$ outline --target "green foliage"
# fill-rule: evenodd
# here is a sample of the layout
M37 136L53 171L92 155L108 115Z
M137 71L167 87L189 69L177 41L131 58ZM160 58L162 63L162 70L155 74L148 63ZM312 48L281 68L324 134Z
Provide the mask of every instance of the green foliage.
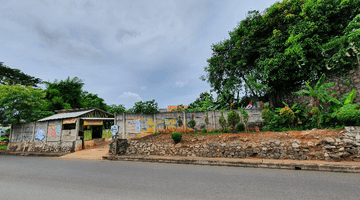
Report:
M28 122L34 121L53 114L52 112L43 111L42 108L45 102L43 98L45 97L45 92L39 89L35 89L30 86L24 87L26 86L14 85L0 85L0 124L4 126L11 124L17 124L23 121L27 123Z
M220 130L216 129L214 130L208 132L210 133L222 133Z
M205 120L205 124L208 125L209 124L208 113L207 111L206 113Z
M182 134L178 132L173 132L172 134L171 132L171 137L174 141L175 143L179 143L180 142L182 138Z
M360 104L347 104L340 108L338 113L336 116L338 120L342 123L347 126L359 126L360 124L360 110L357 109L360 107Z
M305 83L309 90L303 90L296 92L293 93L297 95L311 96L313 99L313 106L316 107L318 106L317 101L320 100L322 104L328 101L336 103L340 103L338 100L331 96L330 95L330 94L334 94L336 95L337 93L326 90L326 89L335 85L335 83L334 82L328 83L324 83L325 79L325 74L322 74L322 75L318 81L317 82L314 88L311 87L308 82Z
M10 136L11 129L7 129L6 131L5 129L5 136L8 137Z
M295 104L291 107L292 112L293 111L295 115L295 123L300 122L305 122L307 117L308 117L308 114L305 113L311 111L308 109L304 109L311 103L305 103L300 105L300 104L297 103Z
M22 72L18 69L13 69L5 65L3 65L3 62L0 62L0 85L6 85L4 84L13 85L32 86L36 87L38 86L36 85L41 83L41 79L33 77Z
M155 136L160 135L160 132L156 132L152 135Z
M318 123L318 126L320 122L319 121L320 113L320 109L317 107L315 107L311 109L312 118L311 118L314 122Z
M106 111L113 114L118 113L125 113L126 111L126 109L124 105L122 104L117 105L113 104L109 106L108 105Z
M183 126L183 122L180 116L179 117L179 118L177 122L178 126L178 127L182 127Z
M86 91L83 91L81 95L81 107L88 108L94 107L102 110L107 111L109 107L105 104L104 99L100 98L97 94L93 94Z
M140 101L135 103L132 109L129 110L129 112L134 113L138 113L151 114L158 113L159 111L158 107L158 103L155 102L155 100L150 100L152 101L148 101L144 102Z
M193 119L189 121L188 124L190 128L194 128L196 125L195 119L194 121Z
M7 145L3 145L1 146L0 147L1 150L6 150L7 149Z
M226 128L224 130L225 133L231 133L230 129Z
M238 124L240 122L240 118L239 114L235 111L231 111L227 113L228 124L233 126L235 130L236 124Z
M205 127L202 131L202 133L207 133L208 132L206 128Z
M295 117L295 116L294 112L288 107L286 106L282 109L281 109L280 113L280 117L287 123L292 123Z
M239 108L240 112L242 115L243 120L245 124L246 125L248 121L249 117L249 115L247 111L243 109Z
M269 124L269 122L273 116L274 115L273 113L269 108L267 104L266 105L265 103L264 108L261 113L261 117L266 124Z
M237 124L236 128L236 132L240 132L245 131L245 125L242 123L238 123L240 124Z
M52 111L57 110L76 108L83 108L82 103L85 102L81 99L84 95L82 88L84 84L82 80L77 77L72 78L72 80L69 76L66 80L60 80L62 81L55 80L53 83L49 82L44 82L46 86L45 93L46 91L46 105L45 103L46 110Z
M226 128L226 120L224 116L223 115L223 111L221 111L221 117L219 119L219 123L223 130Z
M312 82L319 79L322 74L343 74L356 67L357 58L359 58L358 49L360 45L359 33L359 0L342 0L324 1L302 0L281 1L272 5L262 13L258 11L250 11L248 15L234 30L229 32L229 38L212 45L213 56L208 59L208 65L205 69L206 75L201 78L207 81L218 95L225 93L234 96L238 92L244 90L245 95L263 97L272 95L272 98L281 97L294 91L306 81Z

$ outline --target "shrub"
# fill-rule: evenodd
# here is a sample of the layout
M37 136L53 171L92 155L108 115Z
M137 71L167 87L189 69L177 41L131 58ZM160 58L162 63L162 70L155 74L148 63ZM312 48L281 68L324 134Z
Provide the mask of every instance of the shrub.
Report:
M221 111L221 117L219 119L219 123L224 131L225 127L226 129L226 120L223 115L223 111Z
M172 134L171 132L171 137L174 141L175 143L179 143L181 141L182 135L181 133L177 132L173 132Z
M283 109L282 108L280 112L280 116L283 120L284 118L284 121L288 123L292 123L295 117L295 116L294 112L288 107L286 105Z
M231 133L231 131L227 128L225 128L224 132L227 133Z
M154 136L160 135L160 132L156 132L155 131Z
M235 129L236 125L237 124L238 124L240 120L240 118L239 114L235 111L231 111L227 113L228 123L228 124L233 126Z
M210 133L222 133L220 130L216 129L209 132Z
M261 115L261 117L266 124L270 124L269 123L274 114L273 113L270 109L269 111L269 108L267 104L264 105L264 110L262 110Z
M193 119L189 121L188 124L190 128L194 128L196 125L195 119L194 121Z
M179 118L177 122L178 126L181 127L183 126L183 121L181 120L181 116L179 114Z
M319 127L319 123L320 111L318 107L315 107L311 109L312 118L311 119L318 124Z
M236 130L237 132L241 132L245 130L245 125L243 123L239 123L238 125L237 123Z
M209 123L208 114L208 112L206 112L205 122L208 126Z
M336 116L339 121L343 124L347 126L349 126L360 125L360 110L356 110L357 106L356 104L349 104L345 105L339 109L339 112Z
M205 127L202 131L202 133L207 133L208 132L206 128Z

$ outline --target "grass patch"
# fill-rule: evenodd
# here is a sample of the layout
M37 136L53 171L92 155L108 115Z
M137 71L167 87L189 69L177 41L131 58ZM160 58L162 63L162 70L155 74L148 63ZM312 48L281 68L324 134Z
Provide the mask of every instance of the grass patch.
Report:
M0 150L6 150L7 149L7 145L1 145L0 148Z

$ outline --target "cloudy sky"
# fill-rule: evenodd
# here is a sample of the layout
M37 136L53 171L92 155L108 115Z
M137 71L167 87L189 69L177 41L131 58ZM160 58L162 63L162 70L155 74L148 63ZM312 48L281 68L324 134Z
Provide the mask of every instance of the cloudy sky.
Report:
M77 76L85 82L84 90L97 94L108 104L124 104L127 109L132 107L135 102L155 99L160 108L165 108L169 105L190 104L203 92L211 90L209 84L200 80L200 76L205 74L204 68L207 64L206 60L212 56L211 45L229 37L228 32L234 29L239 21L244 19L249 10L263 10L278 1L275 0L162 0L102 0L85 1L79 0L0 0L0 61L12 68L17 68L30 75L40 78L45 81L51 81Z

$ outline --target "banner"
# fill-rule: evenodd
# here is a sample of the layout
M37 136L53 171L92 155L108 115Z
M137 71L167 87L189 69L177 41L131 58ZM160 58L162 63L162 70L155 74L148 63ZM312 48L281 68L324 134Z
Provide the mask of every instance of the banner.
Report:
M72 124L76 122L77 118L72 118L70 119L65 119L63 120L63 124Z
M84 125L103 125L103 121L97 120L99 121L89 120L84 120Z

